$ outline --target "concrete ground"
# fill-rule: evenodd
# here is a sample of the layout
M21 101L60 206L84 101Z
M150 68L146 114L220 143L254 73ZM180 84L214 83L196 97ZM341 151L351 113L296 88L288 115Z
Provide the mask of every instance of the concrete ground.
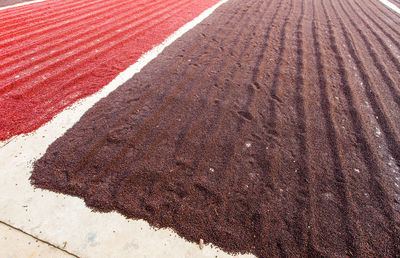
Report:
M10 226L0 221L0 257L10 257L8 258L17 257L47 257L62 258L77 257L69 253L46 242L32 236L20 230Z

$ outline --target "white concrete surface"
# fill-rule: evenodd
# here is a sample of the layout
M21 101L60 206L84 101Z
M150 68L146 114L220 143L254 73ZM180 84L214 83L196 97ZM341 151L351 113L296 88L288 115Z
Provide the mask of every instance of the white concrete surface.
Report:
M33 188L29 181L32 169L32 163L43 155L50 144L65 133L67 129L72 127L88 109L101 99L117 88L163 51L163 49L212 13L215 9L228 0L223 0L181 28L162 43L146 54L99 92L74 104L71 108L66 109L50 122L31 134L18 136L4 142L0 142L0 220L79 256L86 257L213 257L228 257L229 255L214 247L207 245L201 251L197 244L188 242L177 235L170 229L156 230L150 227L147 222L141 220L137 221L126 219L118 213L103 213L92 212L81 199Z
M378 0L381 2L389 8L396 12L400 14L400 8L399 8L395 5L389 1L387 0Z
M0 257L5 258L21 258L26 257L32 258L41 257L64 258L70 258L75 257L36 239L32 237L1 223L0 224Z
M15 7L27 5L36 3L45 1L47 0L32 0L34 1L29 1L15 4L7 6L1 7L0 6L0 10L3 10L13 8Z

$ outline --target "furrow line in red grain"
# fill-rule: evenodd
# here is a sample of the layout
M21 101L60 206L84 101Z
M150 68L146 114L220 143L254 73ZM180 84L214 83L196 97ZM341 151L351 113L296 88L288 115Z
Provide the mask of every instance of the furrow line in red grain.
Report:
M126 21L135 21L146 16L150 8L159 7L158 4L163 3L162 1L158 1L147 4L141 4L140 8L137 5L129 6L113 11L109 12L105 9L104 16L93 16L93 19L83 20L75 26L56 31L54 34L37 35L40 37L22 40L24 47L16 48L15 44L11 44L8 48L4 48L4 53L2 53L0 57L2 58L0 65L4 66L8 65L16 60L20 61L30 57L35 57L35 55L45 53L49 50L52 50L51 54L54 53L53 49L55 45L63 45L69 42L75 43L79 45L83 43L83 38L87 38L91 35L104 36L111 32L118 30L118 26L127 25ZM69 32L73 30L73 34ZM161 4L162 7L166 5ZM31 59L32 62L35 59Z
M109 24L113 27L104 27L100 30L93 28L89 30L80 32L74 35L55 42L53 41L43 46L31 49L31 53L20 56L11 56L8 61L0 65L1 68L5 68L9 67L9 69L4 69L1 75L4 79L6 84L7 80L13 83L23 81L25 77L29 79L34 75L40 73L47 68L45 63L50 63L50 65L56 65L68 58L75 56L81 57L90 47L97 47L105 41L120 36L118 37L126 36L127 33L132 33L131 29L140 28L141 25L145 24L144 20L149 13L152 13L156 10L149 10L149 12L140 15L131 20L122 20L121 23L114 23L110 20ZM15 74L20 73L24 74L17 79L13 78L7 78L7 76L16 75ZM142 8L136 10L139 14ZM124 17L132 18L130 14ZM5 84L2 89L8 87ZM19 52L15 49L15 53ZM167 7L168 5L163 6Z
M46 16L35 11L35 15L30 20L29 17L24 16L23 19L20 18L16 20L7 20L7 23L1 24L0 29L4 31L2 38L7 35L17 35L15 34L28 31L32 31L40 26L48 26L48 25L64 21L69 18L75 16L80 13L84 13L89 11L93 11L103 6L110 6L109 4L103 1L98 0L96 1L91 1L86 4L79 4L75 7L63 7L62 12L56 12L52 7L52 11L46 10ZM87 8L91 6L93 8Z
M84 73L77 73L69 77L71 77L71 78L65 82L63 83L65 84L59 85L63 88L69 88L64 93L65 96L71 95L75 90L72 86L76 84L82 80L86 80L89 76L92 72L93 73L96 68L93 68L95 69L84 71L82 72ZM42 109L46 110L45 109L49 108L55 104L52 103L44 103L44 106L37 105L35 108ZM38 89L34 89L34 93L39 95L35 97L45 99L50 97L46 96L39 92L38 93ZM53 102L57 102L58 98L61 100L64 98L62 96L56 97L60 94L56 94L58 95L54 97L54 99L52 95ZM113 46L107 46L107 48L101 51L106 52L106 50L111 50ZM153 28L164 21L160 21L156 24L152 25ZM138 34L134 34L130 36L136 36L140 36L139 32ZM107 62L106 60L103 64L105 65ZM129 38L125 39L122 40L129 40ZM124 43L122 42L124 41L120 42L118 43ZM31 93L31 91L28 92ZM144 28L143 31L145 30Z
M9 37L0 41L0 48L4 48L16 43L21 42L33 42L37 43L36 41L32 41L37 38L44 35L48 35L48 33L52 33L55 31L59 33L64 32L64 33L72 31L70 25L76 25L80 24L80 26L87 24L87 18L90 17L93 19L100 19L97 16L90 13L87 14L79 16L62 23L51 25L39 30L34 31L29 33L25 33L11 38ZM107 8L100 9L101 13L107 13ZM129 7L135 7L136 3L132 6L130 5ZM65 27L65 30L59 30ZM152 6L152 3L149 5ZM135 10L134 8L131 10ZM76 28L80 28L79 26Z
M81 4L83 2L88 0L77 0L75 1L69 0L67 1L47 1L35 3L35 9L32 9L31 6L27 5L20 6L3 10L0 10L1 15L6 19L1 24L6 24L12 21L16 21L14 19L18 20L22 17L30 17L27 15L31 14L36 15L40 15L47 12L50 6L54 10L62 9Z
M75 49L85 47L85 44L93 43L94 39L98 41L103 37L121 33L123 28L129 29L134 21L140 21L140 19L145 17L145 15L136 16L134 17L130 14L121 17L113 15L119 13L119 10L115 13L110 13L108 17L104 17L107 21L100 29L94 26L90 26L90 29L80 30L75 33L70 34L66 37L59 36L61 37L51 39L47 38L46 42L42 42L37 46L27 46L26 51L22 51L21 49L16 49L3 55L3 62L0 62L0 66L3 70L3 78L14 71L14 73L20 72L32 66L34 67L48 60L60 60L59 54L67 54L71 51L78 51ZM95 20L91 25L98 25ZM141 7L135 10L140 13ZM126 18L132 18L132 20L123 20ZM111 27L104 25L112 25Z
M70 72L74 72L74 75L70 76L69 79L61 84L52 86L61 87L68 87L79 79L84 77L98 67L100 64L89 70L85 69L89 60L92 60L96 57L101 55L131 39L136 38L144 32L164 22L169 18L173 17L173 14L178 12L190 3L190 0L182 3L176 0L176 4L166 6L162 11L151 14L152 17L146 16L142 19L130 25L130 27L122 31L106 36L100 40L92 41L84 46L80 50L74 51L62 59L54 62L48 62L47 66L32 72L26 76L21 76L13 81L9 81L8 84L4 84L0 90L0 94L8 93L8 95L17 96L15 95L28 97L50 84L54 84L54 81ZM54 69L60 65L63 69ZM81 73L76 72L79 68ZM31 83L34 79L35 83ZM42 96L47 98L50 96Z
M87 17L92 17L96 15L97 19L102 12L98 12L103 8L106 8L107 13L112 9L130 2L128 1L124 2L122 1L117 1L110 5L110 4L103 1L99 1L100 5L95 2L90 2L90 5L86 6L79 6L75 8L64 10L64 12L59 14L60 13L49 12L48 16L42 17L37 17L36 20L24 20L20 22L10 22L8 26L5 26L1 28L4 32L1 36L2 39L21 34L28 32L33 32L39 29L47 27L51 25L64 22L69 20L69 19L84 15ZM91 8L86 8L89 6Z

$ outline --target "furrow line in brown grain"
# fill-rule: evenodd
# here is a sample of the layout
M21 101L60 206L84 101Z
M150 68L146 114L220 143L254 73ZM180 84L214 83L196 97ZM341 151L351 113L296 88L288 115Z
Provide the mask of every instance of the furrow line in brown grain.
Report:
M357 232L352 232L352 230L347 223L350 219L349 217L350 209L348 201L347 190L346 190L348 182L347 182L343 173L343 168L339 150L338 147L338 134L332 112L332 106L330 100L330 93L327 84L327 79L323 59L324 55L321 49L319 38L319 30L314 14L312 23L313 45L316 53L316 57L319 88L320 88L320 102L323 112L323 113L329 146L334 165L334 177L336 181L336 186L340 199L341 204L343 208L341 216L341 223L345 229L344 236L348 253L354 252L356 249L354 236ZM313 5L315 11L315 1L313 0Z
M278 6L275 10L275 11L271 17L271 19L267 26L267 29L268 27L264 40L264 43L266 39L269 39L271 29L271 25L273 24L278 13L282 5L280 2ZM188 134L189 139L191 137L189 136L196 134L197 132L197 128L192 128L192 129ZM236 66L233 67L234 71L233 73L236 77L237 68ZM244 53L243 51L240 55L240 58ZM266 50L264 49L260 52L264 52ZM212 124L220 124L216 122ZM260 61L263 59L261 58L258 60ZM256 67L259 65L258 61ZM254 87L259 87L258 83L257 86ZM254 76L254 71L253 73L253 78ZM227 102L227 100L223 101L226 102ZM224 97L226 97L225 95Z
M273 73L274 75L269 95L271 96L269 103L270 116L268 126L270 130L275 131L277 121L278 117L277 110L277 106L276 102L281 102L280 98L278 97L279 93L279 88L280 86L278 80L279 80L281 65L282 67L282 62L284 55L285 48L286 32L286 28L289 20L289 16L291 12L293 7L292 1L291 4L288 15L285 17L284 22L279 35L280 41L278 59L276 60L276 64L275 69Z
M255 16L247 15L245 20L232 35L237 36L233 39L232 44L228 44L232 48L228 51L234 51L234 49L242 49L243 53L247 50L249 43L252 39L250 36L244 37L243 35L250 25L249 24L252 19L257 19L251 24L259 24L260 19L262 12L260 12L260 16ZM209 99L215 89L213 85L208 85L207 89L205 93L203 104L198 108L200 112L199 113L195 112L196 113L196 117L193 123L202 124L198 122L202 117L202 116L206 102L210 103ZM199 91L203 89L204 84L204 80L199 78L203 74L208 74L203 71L197 73L199 77L195 85L191 84L190 91L186 94L196 95ZM154 142L153 139L150 139L150 143L152 146L137 155L141 160L147 160L155 149L157 141ZM225 68L229 63L229 59L228 56L226 56L218 61L222 62L218 68L221 72L218 74L221 76L231 72L231 70ZM243 13L246 14L254 9L254 10L258 10L265 1L257 1L258 5L253 8L249 8ZM120 187L124 183L113 185L113 196L116 196ZM121 178L122 178L121 182L124 182L125 180L129 180L129 173L124 173ZM208 68L205 70L209 71L213 68L216 63L214 58L214 62L208 64ZM220 46L224 46L227 39L228 38L224 38L220 45ZM172 107L171 107L174 110L175 116L178 112L178 110ZM119 162L114 162L109 164L109 166L114 166L112 165ZM128 142L134 142L131 138ZM269 3L268 5L263 8L269 8ZM194 88L196 92L191 93ZM247 40L244 42L240 42L245 39ZM207 133L210 135L213 133L209 132ZM251 33L248 29L247 33ZM194 166L196 168L196 161ZM180 106L178 107L185 108ZM162 117L165 119L165 116ZM200 94L203 95L204 93Z
M250 119L251 115L248 109L251 107L256 91L265 89L261 87L262 83L259 79L260 67L264 59L269 43L274 22L282 6L282 1L279 1L278 7L276 7L275 12L272 16L270 23L267 26L267 30L263 38L261 47L255 63L254 68L252 68L250 84L247 85L247 92L248 96L243 108L240 112L246 117L250 116L249 118L239 118L239 121L234 121L238 125L230 131L234 131L235 139L231 140L237 143L233 145L228 142L223 149L233 150L225 155L224 160L224 164L218 169L222 177L227 169L228 169L232 160L234 152L233 149L239 149L242 145L244 140L242 139L245 133L243 131L246 125L246 119ZM281 239L277 239L276 245L271 243L273 241L267 243L263 243L261 235L262 234L266 233L263 220L270 219L265 217L265 214L259 214L255 213L254 215L258 222L253 225L257 227L254 229L255 236L260 236L255 238L254 248L256 248L256 252L262 256L267 251L264 249L268 249L270 253L281 254L283 255L285 251ZM222 122L227 119L226 116L220 115L217 121L219 125L226 124L233 124L228 122ZM264 171L269 170L269 166L265 162L260 165ZM221 133L220 138L223 135L222 128L218 127L215 134ZM274 184L270 182L266 182L262 184L267 187L271 187ZM293 4L292 2L286 17L287 20ZM263 181L267 180L266 171L262 177ZM200 163L207 158L203 157L204 158L196 163ZM230 183L230 180L225 180L225 184ZM203 143L204 147L210 143ZM260 149L265 151L265 147ZM219 119L225 119L221 122Z
M248 51L247 45L248 45L250 41L252 41L256 38L249 36L251 35L245 36L240 32L237 34L240 36L240 40L244 41L246 42L243 42L246 47L244 47L240 48L241 52L239 55L239 61L244 55L244 53ZM264 10L258 11L257 20L250 25L245 27L248 29L249 27L254 28L252 27L256 28L260 25L259 23L262 17L266 17L265 16L267 12L266 11L269 8L271 1L269 1L266 7L262 8L266 10ZM193 172L184 172L187 173L193 173L193 177L195 177L197 172L199 171L193 171L194 169L198 170L198 162L195 161L193 165L191 167L187 168ZM209 121L210 127L206 128L208 129L206 133L207 134L211 134L213 130L214 132L216 122L214 119L213 121ZM218 242L218 238L214 239L211 239L205 238L205 241L209 241L212 240L215 244L223 246L225 244L223 243ZM224 98L221 98L219 103L219 107L224 104L221 102L225 102L225 96L230 93L228 92L224 92ZM131 180L131 177L135 178L134 174L130 175L129 175L125 178L124 178L122 182L127 182ZM117 187L115 195L117 196L119 195L120 187L121 187L125 184L123 183L122 183ZM215 113L217 116L221 116L221 108L216 108L217 112ZM238 67L234 64L233 65L236 70L232 72L234 74L231 76L236 76ZM230 72L232 70L223 68L218 70L222 71L221 70L226 73ZM129 211L125 211L122 206L121 208L120 206L120 212L129 214ZM245 33L251 34L253 30L248 30L247 29ZM144 158L145 159L146 159L150 158L148 153L147 154ZM259 1L260 5L262 3L267 3L264 1ZM231 50L230 50L227 52L236 52ZM211 83L208 87L213 87ZM194 156L202 155L198 153ZM225 62L226 63L221 65L225 66L227 63ZM177 164L179 168L180 163L177 163ZM208 115L213 114L208 112ZM176 158L176 151L174 155ZM170 135L171 139L172 138L174 137ZM174 173L179 173L175 171L174 171ZM255 10L259 9L260 8L256 8ZM256 17L253 17L254 20ZM185 141L188 138L186 137ZM204 143L203 146L205 146ZM202 149L201 146L200 149ZM236 59L235 62L236 64ZM186 186L189 187L191 186ZM179 229L178 232L179 234Z
M362 116L363 112L359 110L361 106L359 99L358 101L356 94L357 89L352 89L352 85L349 81L348 71L350 71L349 67L345 64L343 54L339 49L335 35L334 27L329 23L332 44L332 48L336 54L339 72L341 76L341 84L342 90L347 100L349 107L350 117L357 141L361 144L360 151L370 175L369 181L373 182L367 186L369 194L373 195L379 191L377 179L373 173L381 169L378 164L379 156L374 150L373 146L377 144L371 143L366 134L367 130L365 126L366 124L365 120ZM363 244L363 248L367 248L366 244L368 241L365 234L361 232L360 240ZM360 213L369 213L369 211L363 209L363 205L361 205L355 217L360 218ZM367 254L371 250L365 249L358 255ZM380 204L375 202L375 206L379 209ZM357 183L361 187L362 183ZM362 224L359 220L357 224ZM329 16L325 11L327 18ZM356 227L364 227L360 225ZM373 214L368 216L373 216Z
M376 162L368 158L369 154L375 155L374 151L370 148L368 148L367 139L364 143L365 149L362 154L365 155L367 164L371 175L372 184L372 188L378 196L380 196L386 200L386 203L378 202L379 206L387 221L391 228L394 230L391 236L395 250L399 248L396 245L396 241L398 241L399 234L394 223L394 214L392 209L390 205L390 199L386 191L384 186L381 181L380 177L376 173L380 170L376 166ZM330 2L331 6L336 16L339 21L343 34L345 38L345 42L352 58L357 67L358 71L360 72L362 81L366 86L365 90L365 94L369 100L374 111L375 115L379 115L377 121L383 129L386 122L382 122L385 118L380 106L377 102L377 97L372 89L371 90L370 80L363 63L354 48L353 42L348 35L351 35L348 29L343 22L341 17L331 1Z
M282 186L280 182L281 175L279 174L282 168L281 160L284 160L278 146L282 144L281 126L278 120L278 113L282 112L279 107L284 101L281 95L281 84L279 80L281 73L281 68L283 65L283 59L287 50L287 28L292 14L295 14L293 1L290 1L287 14L282 18L283 22L278 33L276 46L279 46L276 51L273 45L269 43L270 39L266 40L265 50L261 55L266 58L267 50L273 48L277 53L277 57L272 62L276 64L274 69L270 69L272 79L271 86L263 87L262 88L268 98L261 98L261 102L258 107L258 113L263 130L264 135L263 137L266 142L266 146L263 146L262 153L265 154L261 163L266 167L262 167L263 174L261 179L266 187L271 187L275 201L279 201L280 197L278 197ZM282 210L276 210L276 215L279 219L277 225L280 229L293 233L290 237L278 236L272 241L266 243L262 241L262 235L273 235L272 230L262 223L256 231L258 240L258 248L265 247L273 250L277 248L279 252L263 254L261 255L280 255L281 257L288 256L287 250L290 250L290 245L296 245L302 249L302 241L297 239L295 227L303 232L300 234L304 234L304 229L297 220L294 224L288 218L292 215ZM253 74L253 78L260 78L260 70L256 70ZM262 214L262 222L268 221L267 214ZM269 118L265 119L265 112L267 112ZM264 113L260 108L264 106ZM296 21L295 17L292 18Z
M187 66L181 79L178 83L166 89L161 96L156 102L156 106L157 112L153 112L152 116L145 118L142 122L142 126L150 119L155 115L160 114L160 108L166 106L166 99L171 100L173 95L178 93L180 88L182 88L185 84L185 82L189 81L192 77L196 75L193 67ZM90 146L90 150L85 153L85 158L80 161L71 172L73 174L82 169L83 166L88 165L85 160L92 156L95 156L100 149L99 149L104 143L107 139L109 133L105 133L103 136ZM236 13L232 16L239 19L236 21L232 19L229 20L230 26L225 26L218 30L214 30L216 37L223 38L221 39L226 40L231 37L223 36L234 30L236 25L240 22L246 13L241 13L241 15L237 16ZM146 95L146 99L140 98L141 101L123 115L119 117L112 127L117 127L124 122L127 117L136 111L140 104L141 104L150 96L152 92L150 92ZM192 52L204 41L199 41L197 46L192 48L187 52L185 56L189 56L188 52ZM163 77L165 78L170 75L173 70L171 69L161 78L160 85L163 81ZM200 62L204 59L204 55L199 55L197 60L193 60L193 62ZM158 85L151 87L153 89ZM241 6L236 9L240 10ZM208 48L210 44L207 44L207 48ZM186 61L182 58L182 62ZM152 119L153 123L156 120Z
M301 0L301 13L297 22L296 33L297 60L296 65L296 75L297 81L295 90L296 94L295 98L296 100L295 107L297 115L298 131L296 135L298 146L298 152L302 154L299 155L298 162L299 166L298 171L298 184L302 189L304 198L296 197L299 204L297 213L302 215L299 219L298 223L302 229L302 232L299 232L302 237L301 241L303 241L302 252L311 254L314 253L312 243L312 230L308 227L313 224L315 217L314 211L315 199L312 195L310 188L313 187L313 177L310 175L314 172L309 168L309 153L307 145L308 140L307 133L308 133L307 126L308 116L306 108L306 103L308 100L305 96L306 89L304 82L304 72L306 60L304 58L304 52L307 50L304 48L303 33L303 22L305 11L305 0Z
M400 161L400 142L399 144L400 137L398 131L393 123L393 119L390 119L390 113L381 100L382 99L377 88L373 86L370 82L371 81L364 67L362 59L358 58L357 62L360 73L362 70L362 76L367 90L368 87L371 103L374 108L375 114L379 117L378 121L379 121L391 153L398 162ZM340 1L339 4L344 13L348 18L353 27L358 33L366 46L375 66L381 75L385 83L388 87L398 107L400 107L400 97L395 86L393 79L389 75L384 65L380 60L371 43L367 38L363 31L356 25ZM350 35L355 35L349 31ZM343 22L343 18L339 19Z
M321 2L323 8L324 14L327 18L327 24L329 31L330 47L333 52L336 60L338 72L341 78L341 89L347 101L353 130L359 138L358 138L363 145L362 149L370 150L371 146L364 135L364 130L361 118L361 113L359 109L359 105L355 104L354 95L349 83L346 67L344 63L344 58L338 47L338 40L333 28L331 18L327 11L325 4ZM355 228L354 236L355 238L355 246L354 255L360 255L368 253L365 247L366 237L361 223L358 218L360 218L360 207L356 207L352 191L346 187L346 195L349 200L349 205L351 208L351 213L350 218L356 218L348 220L352 227ZM343 171L343 176L346 182L352 181L345 168ZM367 166L371 168L369 163Z
M273 26L274 25L278 14L283 6L283 1L278 1L278 5L275 10L275 11L271 17L270 22L266 25L267 29L264 35L263 40L263 44L260 50L260 55L259 53L258 58L254 67L252 70L251 82L252 80L253 85L249 85L247 86L248 88L252 87L254 89L253 84L257 89L261 89L261 85L257 80L257 75L260 71L260 68L264 59L265 53L266 55L267 48L271 39L272 34L271 33ZM245 105L245 109L243 113L244 114L248 113L248 108L250 107L253 97L254 90L249 90L248 93L250 93ZM237 130L237 132L240 132L243 125L243 123L239 123L241 124ZM217 124L222 125L223 123L218 121L217 119ZM223 116L219 116L219 119L223 119ZM216 130L220 130L222 128L216 128ZM290 12L288 12L286 16L288 16ZM237 141L240 142L242 141Z
M230 130L234 139L227 139L223 147L221 147L221 151L226 150L223 159L223 164L217 168L215 173L219 174L218 178L223 178L232 161L233 156L235 152L234 149L238 149L242 146L244 133L243 130L247 122L245 118L241 118L234 122L229 122L228 114L223 110L222 110L216 114L216 118L210 121L211 126L216 124L219 126L212 126L206 133L207 135L211 134L216 136L201 142L200 149L211 147L211 139L220 139L225 136L223 130L227 130L226 128L222 128L221 125L229 125L229 127L235 127ZM244 105L244 109L240 111L249 114L248 110L252 104L257 86L249 84L240 89L247 89L247 99ZM275 8L275 13L272 15L271 22L267 25L268 29L262 43L269 40L271 27L282 5L282 1L280 1L279 6ZM212 157L204 154L201 158L197 157L194 162L194 168L207 164L207 160L212 159ZM261 243L260 237L255 237L254 245L258 253L262 253L265 247ZM256 235L262 233L262 227L261 223L253 225L258 227L254 229ZM233 78L240 75L238 67L234 66ZM227 99L223 96L223 102L231 102L231 96ZM247 72L241 80L245 83L250 78L246 79ZM281 248L278 248L280 253L285 252L282 248L282 243L278 243ZM261 218L263 215L258 214L255 212L254 216ZM221 183L229 183L231 180L226 180ZM267 50L262 48L261 55ZM253 69L253 77L256 70ZM276 248L276 246L271 246L271 248ZM194 134L194 130L190 133ZM235 141L235 145L231 143ZM208 121L208 118L203 121ZM228 83L226 86L230 86ZM237 123L237 126L233 125Z
M220 117L221 118L223 117L219 111L218 113L217 111L216 116L219 117L218 120L213 120L212 120L210 124L212 126L207 130L206 134L209 134L213 132L211 131L219 131L219 128L221 127L215 128L214 126L216 123L215 121L216 121L219 126L225 123L220 123L218 122ZM204 158L204 157L198 160L199 161L194 161L194 163L193 167L199 166L195 164L197 164L201 163ZM210 143L204 143L203 141L202 146L205 146L209 144ZM235 75L233 76L235 76L239 73L235 73ZM230 158L232 155L233 154L230 154ZM215 133L212 134L215 135ZM230 144L230 142L227 143ZM201 146L200 149L202 149ZM196 160L198 158L197 156ZM227 86L229 86L228 84Z
M396 13L386 6L382 4L379 0L378 1L372 0L369 0L365 1L361 1L368 6L373 10L380 10L378 11L391 21L397 25L400 25L399 17L397 13ZM375 9L372 9L373 8Z
M292 161L295 165L294 169L303 169L306 164L309 168L309 181L305 181L300 185L308 184L310 197L307 200L307 194L299 192L297 196L303 202L309 201L312 214L309 218L307 226L308 243L306 243L306 255L316 256L323 256L330 253L338 252L339 247L347 245L341 241L329 239L323 240L325 235L334 233L338 223L333 224L327 223L334 216L335 221L339 221L340 217L340 211L336 210L329 210L330 206L323 197L325 193L337 193L332 189L333 181L332 171L334 166L332 159L329 154L329 144L326 134L327 134L324 122L324 112L319 104L320 98L318 83L318 77L316 56L317 54L313 46L313 36L312 23L313 25L316 10L312 1L304 0L305 17L303 20L302 28L303 40L305 41L302 52L303 58L303 81L296 80L294 83L296 91L299 83L303 84L303 97L304 113L306 117L304 124L305 135L303 137L300 130L298 129L301 123L297 125L298 117L298 97L299 92L295 92L295 96L292 102L297 104L293 104L295 114L292 123L297 126L293 127L296 132L294 144L298 145L299 149L303 147L298 144L299 139L304 138L304 142L307 153L303 156L300 151L297 152L296 159ZM334 250L329 249L330 243L338 247ZM299 164L300 159L306 159L306 163ZM291 62L298 65L298 59ZM298 47L292 51L298 52ZM301 178L296 181L301 183ZM341 227L339 231L345 231ZM285 166L291 164L286 162ZM298 74L298 70L297 72L292 74Z
M397 70L397 72L400 72L400 62L398 58L393 53L385 42L376 32L367 21L360 16L358 11L353 8L355 7L348 2L347 3L347 4L355 15L360 19L365 26L367 26L370 31L375 37L377 41L378 41L389 58L389 59L393 64ZM398 90L394 93L396 97L400 102L399 91L398 93L399 88L396 89L396 87L397 86L393 85L393 88ZM393 40L393 42L398 48L400 51L400 42ZM392 78L392 80L394 85L394 80ZM382 29L382 27L379 28Z
M179 138L176 144L175 153L178 153L180 150L182 145L186 143L187 139L192 137L195 133L196 135L200 129L200 125L204 122L205 117L201 115L206 111L203 108L207 102L205 100L202 106L201 113L196 114L196 118L192 121L186 125L184 129L180 131ZM231 69L225 69L225 72L230 71L233 75L231 76L235 77L238 69L239 69L238 65L242 62L243 56L249 50L247 46L249 45L250 41L254 40L253 35L248 35L246 38L245 48L242 48L238 56L238 60ZM264 12L264 10L259 11L262 15L259 16L254 24L252 24L250 31L256 31L261 23L267 12L273 0L269 0ZM228 92L220 99L218 99L218 106L224 105L230 97L229 91L230 87L226 87ZM219 74L217 74L215 79L217 86L220 82L218 80ZM228 52L232 56L234 55L232 50ZM212 124L217 124L217 122L213 122Z
M285 199L285 204L291 212L295 208L295 214L284 210L277 211L280 225L276 224L282 230L290 232L291 236L281 236L276 239L276 244L271 247L265 247L273 249L279 247L279 255L288 255L287 250L290 250L290 246L297 246L297 255L304 253L312 248L310 244L311 235L307 220L311 217L306 215L306 213L312 212L309 205L309 188L307 179L304 180L305 170L304 163L299 164L301 167L292 168L291 164L286 163L285 157L282 157L280 150L276 150L271 142L277 142L285 147L285 151L296 153L299 149L303 150L299 141L298 133L294 133L293 138L297 139L298 147L292 144L288 144L287 139L283 139L280 131L284 131L276 113L279 111L270 107L284 103L292 102L284 97L289 90L289 95L296 93L289 88L281 88L284 82L280 82L281 78L286 76L280 72L282 66L288 68L287 62L292 63L296 63L297 75L301 77L302 72L303 60L298 59L301 54L302 41L301 40L302 21L304 14L304 1L301 2L301 7L295 5L300 3L291 0L288 15L282 19L284 22L278 34L278 43L270 42L271 46L278 45L276 65L272 72L273 80L269 95L270 100L267 104L265 97L261 97L261 103L258 103L260 120L264 122L262 127L267 130L265 138L267 144L258 149L257 159L261 161L264 177L273 177L276 178L266 183L266 186L270 185L278 196L282 188L291 188L290 184L283 174L295 173L294 177L298 176L298 180L302 197ZM291 60L290 50L291 44L296 45L298 54L297 60ZM263 239L261 235L273 235L273 232L265 232L266 228L261 225L259 230L256 230L259 239ZM271 124L267 125L261 107L266 111L271 111ZM257 82L260 75L260 70L258 69L253 72L253 81ZM286 116L291 116L290 111L283 108L291 105L284 105L280 108ZM295 17L290 18L290 13L297 14L297 8L301 8L300 14L296 20ZM273 159L280 160L285 160L272 166ZM287 35L296 34L296 39L292 41L291 36L288 40ZM286 27L293 22L297 22L297 27ZM269 246L269 243L264 243L260 241L258 246ZM261 256L277 255L270 253L266 254L264 252ZM263 215L261 222L265 221L267 215ZM270 157L266 159L261 159L260 156ZM296 214L301 214L307 218L298 216ZM300 153L300 159L302 159L303 152ZM287 60L284 65L281 60ZM267 152L273 153L269 156ZM269 38L264 41L269 42ZM295 100L299 96L294 96ZM278 176L277 172L282 172ZM306 200L302 196L307 196ZM295 162L300 160L296 158ZM266 173L269 169L270 173Z
M367 13L363 7L356 1L351 1L351 4L349 1L348 4L359 19L363 21L363 23L367 25L370 31L375 35L377 39L380 38L381 45L382 43L383 45L385 41L383 41L384 37L383 39L379 37L375 30L370 26L371 22L377 27L378 27L381 32L399 49L400 49L400 45L399 40L394 38L392 35L393 33L399 36L400 36L400 35L399 31L396 31L390 32L379 24L377 20L377 19L381 18L379 16L371 17L371 15ZM363 13L365 17L367 17L370 22L369 22L365 19L362 18L360 14L355 8L354 3L360 11ZM393 28L389 25L387 24L385 25L391 29ZM388 48L386 44L385 43L386 48Z
M262 172L261 179L263 187L270 188L277 194L279 177L278 173L280 169L271 159L279 160L280 152L274 153L274 148L269 149L270 152L275 154L267 155L265 152L267 148L275 144L279 144L279 127L276 123L276 115L275 102L283 102L279 96L279 87L278 76L282 63L282 59L286 52L287 26L292 18L296 21L295 17L290 17L295 14L293 1L287 2L280 1L280 5L283 3L287 10L285 15L279 20L284 22L277 28L278 39L276 43L279 47L277 51L275 49L271 32L274 24L270 24L263 40L264 42L252 73L251 79L252 83L255 87L249 85L249 97L242 109L245 114L261 115L264 111L269 112L272 125L267 123L261 117L262 130L265 135L261 137L269 144L262 144L259 149L261 153L254 154ZM296 240L296 236L287 238L279 236L266 242L261 235L273 235L272 230L266 224L270 219L267 214L254 214L260 216L259 223L255 224L256 245L256 250L260 256L271 255L279 255L283 256L288 255L287 251L291 245L296 245L301 246L301 241ZM273 79L271 90L261 79L261 72L270 65L264 62L269 51L276 51L277 57L275 69L270 68ZM290 216L282 210L277 210L276 215L278 219L276 226L295 234L286 220L286 216ZM242 120L238 125L237 131L240 136L235 138L243 138L247 134L251 134L245 129L253 130ZM254 108L257 109L251 112L251 107L254 98L255 88L259 89L264 93L256 95L258 102ZM244 140L238 140L234 146L236 150L235 152L239 152ZM267 102L265 96L270 97L270 103ZM301 225L295 223L296 228L301 228ZM268 55L268 60L272 57Z
M358 7L363 13L366 17L367 17L395 44L400 48L399 45L398 40L394 39L392 35L392 34L396 34L399 38L400 32L397 30L393 28L393 26L383 19L380 16L373 12L371 14L371 10L369 6L364 6L360 5L357 1L354 1ZM384 26L390 29L390 32L384 28L382 26ZM378 19L383 24L381 25L378 23ZM368 10L365 9L368 8Z

